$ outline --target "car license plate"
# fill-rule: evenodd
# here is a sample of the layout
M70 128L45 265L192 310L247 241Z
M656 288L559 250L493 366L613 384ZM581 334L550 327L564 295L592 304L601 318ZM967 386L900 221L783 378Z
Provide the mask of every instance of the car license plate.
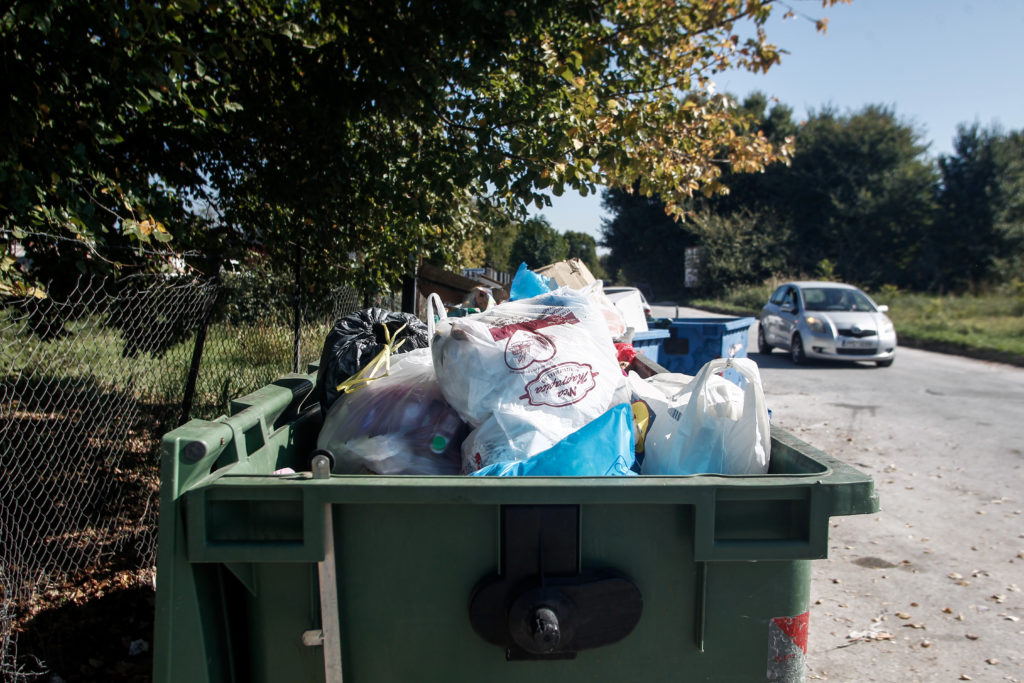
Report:
M874 341L844 338L839 338L841 348L858 349L875 348L875 345Z

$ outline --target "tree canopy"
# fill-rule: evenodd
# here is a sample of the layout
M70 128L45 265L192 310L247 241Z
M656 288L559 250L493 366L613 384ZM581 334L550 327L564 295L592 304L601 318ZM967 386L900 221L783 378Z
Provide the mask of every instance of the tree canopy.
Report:
M921 251L921 273L924 285L937 289L959 290L992 280L1007 281L1013 278L1024 279L1024 132L1002 133L973 124L959 126L952 155L942 155L938 161L941 180L938 196L939 210L932 233L928 235Z
M551 263L563 260L568 257L568 246L566 238L550 225L546 218L539 216L528 218L521 226L511 247L509 257L514 271L520 263L525 263L532 269L536 269Z
M602 226L602 245L610 250L604 267L612 281L639 286L650 296L657 298L669 298L677 293L683 282L686 247L698 244L698 239L679 222L666 213L664 204L656 197L646 197L639 193L613 187L602 194L602 205L610 216Z
M769 0L704 0L682 3L657 0L398 3L339 3L302 0L172 0L166 3L112 3L95 0L14 0L0 15L5 79L11 86L0 159L1 247L19 241L29 252L41 240L60 245L61 258L83 268L118 267L127 239L152 251L173 237L178 248L217 254L244 243L285 259L301 244L309 260L365 285L390 286L416 255L453 257L474 226L474 201L480 197L514 211L570 189L586 194L603 185L655 193L676 213L694 191L719 191L723 159L734 170L756 170L788 153L750 125L748 117L712 91L712 77L726 68L766 71L781 57L762 30L776 3ZM6 257L0 270L2 291L23 292L41 274Z

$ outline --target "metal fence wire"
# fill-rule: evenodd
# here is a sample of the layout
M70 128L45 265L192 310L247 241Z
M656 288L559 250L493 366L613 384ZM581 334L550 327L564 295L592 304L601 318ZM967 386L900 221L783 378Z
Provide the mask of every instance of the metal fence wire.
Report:
M0 680L29 678L46 671L46 663L18 654L17 629L42 593L65 590L103 564L114 564L135 576L152 576L155 566L160 437L181 422L186 393L192 394L186 415L209 418L228 412L230 400L259 388L285 373L319 359L324 338L336 319L363 306L358 292L341 286L326 297L302 302L297 311L292 285L252 274L227 274L222 281L201 281L180 277L82 278L68 297L11 301L0 304L0 638Z

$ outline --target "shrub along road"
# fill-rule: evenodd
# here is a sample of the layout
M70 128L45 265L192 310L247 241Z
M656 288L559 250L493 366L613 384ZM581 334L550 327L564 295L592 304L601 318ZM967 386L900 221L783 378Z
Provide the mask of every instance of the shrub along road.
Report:
M1024 681L1024 451L1024 368L908 348L899 348L893 367L880 369L871 364L819 363L796 368L782 352L747 355L758 363L773 423L815 446L872 476L882 506L879 514L832 518L828 559L813 561L807 679L837 681ZM675 317L676 307L653 307L655 316ZM679 308L680 318L714 315L691 309ZM756 349L756 323L750 330L749 349Z

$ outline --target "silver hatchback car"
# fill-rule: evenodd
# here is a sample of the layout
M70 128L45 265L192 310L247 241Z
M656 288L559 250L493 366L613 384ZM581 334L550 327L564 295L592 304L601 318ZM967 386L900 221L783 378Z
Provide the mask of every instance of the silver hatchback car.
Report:
M780 285L763 308L759 320L758 351L769 354L773 348L788 349L793 363L802 364L809 358L849 361L872 361L884 368L893 363L897 342L894 326L886 314L888 307L878 305L860 289L850 285L832 282L798 281Z

